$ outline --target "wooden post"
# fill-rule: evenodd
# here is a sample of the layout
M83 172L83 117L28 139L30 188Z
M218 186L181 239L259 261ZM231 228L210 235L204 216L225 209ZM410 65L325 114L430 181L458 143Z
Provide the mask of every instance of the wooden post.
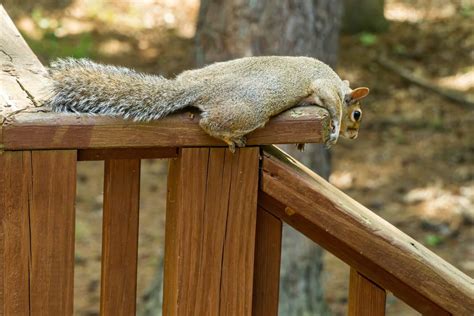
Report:
M163 315L250 315L252 311L252 292L257 204L259 148L250 148L239 149L233 154L224 148L183 148L178 159L171 161L169 176L166 223L164 293Z
M30 202L31 265L30 278L30 301L31 315L73 315L74 248L76 175L76 150L66 151L32 151L31 161L32 168Z
M368 279L353 268L351 268L350 276L349 297L348 316L385 316L385 306L386 294L385 290Z
M0 168L1 172L0 181L0 315L29 315L29 270L30 248L29 215L29 191L31 180L31 155L30 151L20 152L5 152L0 154Z
M282 228L282 221L269 213L260 206L257 213L257 224L256 235L255 258L254 279L253 300L253 315L278 315L279 289L281 254Z
M136 311L137 260L138 242L140 164L140 159L114 159L105 161L104 186L103 227L102 256L101 291L101 302L100 307L101 315L135 315Z

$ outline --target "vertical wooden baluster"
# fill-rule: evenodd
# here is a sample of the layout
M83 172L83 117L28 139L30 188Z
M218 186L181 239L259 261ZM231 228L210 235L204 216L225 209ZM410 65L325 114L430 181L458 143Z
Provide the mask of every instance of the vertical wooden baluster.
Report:
M32 151L31 158L30 224L31 240L30 300L31 315L73 315L74 246L74 238L76 178L76 160L77 154L75 150L46 150L44 151Z
M385 304L386 294L385 290L380 287L351 267L350 278L349 297L348 316L381 316L385 315Z
M263 208L259 207L257 214L256 242L255 249L254 287L253 292L253 315L278 315L279 287L280 272L281 252L282 230L282 222Z
M103 223L102 256L101 291L101 300L100 309L101 315L135 315L136 309L136 290L137 268L138 234L139 208L140 159L124 159L122 160L105 160L104 188Z
M178 159L171 161L169 177L166 224L164 294L163 315L250 315L252 307L252 295L258 180L259 148L246 148L238 150L233 154L223 148L183 148Z
M29 189L31 182L31 151L16 151L0 153L0 169L1 173L0 180L0 315L29 315L30 306L29 301L29 279L30 241L29 218Z

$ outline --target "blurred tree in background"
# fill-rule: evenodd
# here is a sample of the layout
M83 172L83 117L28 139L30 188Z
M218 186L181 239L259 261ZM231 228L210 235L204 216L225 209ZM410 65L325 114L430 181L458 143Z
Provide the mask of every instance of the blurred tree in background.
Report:
M384 16L384 8L385 0L344 0L343 32L352 34L362 32L379 32L387 30L388 26L388 23Z

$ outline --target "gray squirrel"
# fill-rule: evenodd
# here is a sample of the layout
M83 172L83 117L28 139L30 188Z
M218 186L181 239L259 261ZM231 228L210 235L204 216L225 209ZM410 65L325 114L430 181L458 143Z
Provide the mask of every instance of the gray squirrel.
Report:
M53 80L52 95L49 102L55 112L70 112L120 116L139 121L147 121L159 119L178 110L189 106L198 108L201 112L200 126L210 135L224 141L233 153L235 146L245 146L245 135L266 124L271 117L297 105L314 105L327 109L330 116L330 133L326 142L328 146L336 143L339 135L356 139L362 114L359 101L369 93L369 89L364 87L351 89L348 81L343 80L327 65L317 59L306 57L265 56L267 57L249 57L215 63L200 69L184 71L172 80L160 76L143 74L127 68L98 64L85 59L60 59L52 63L49 72Z

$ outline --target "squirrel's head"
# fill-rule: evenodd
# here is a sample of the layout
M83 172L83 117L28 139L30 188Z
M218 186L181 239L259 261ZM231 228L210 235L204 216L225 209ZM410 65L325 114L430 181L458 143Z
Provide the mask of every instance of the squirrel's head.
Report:
M353 139L357 138L360 125L362 118L362 113L361 104L360 100L366 97L369 93L369 89L365 87L360 87L353 90L345 95L344 106L341 125L340 136L347 138Z

